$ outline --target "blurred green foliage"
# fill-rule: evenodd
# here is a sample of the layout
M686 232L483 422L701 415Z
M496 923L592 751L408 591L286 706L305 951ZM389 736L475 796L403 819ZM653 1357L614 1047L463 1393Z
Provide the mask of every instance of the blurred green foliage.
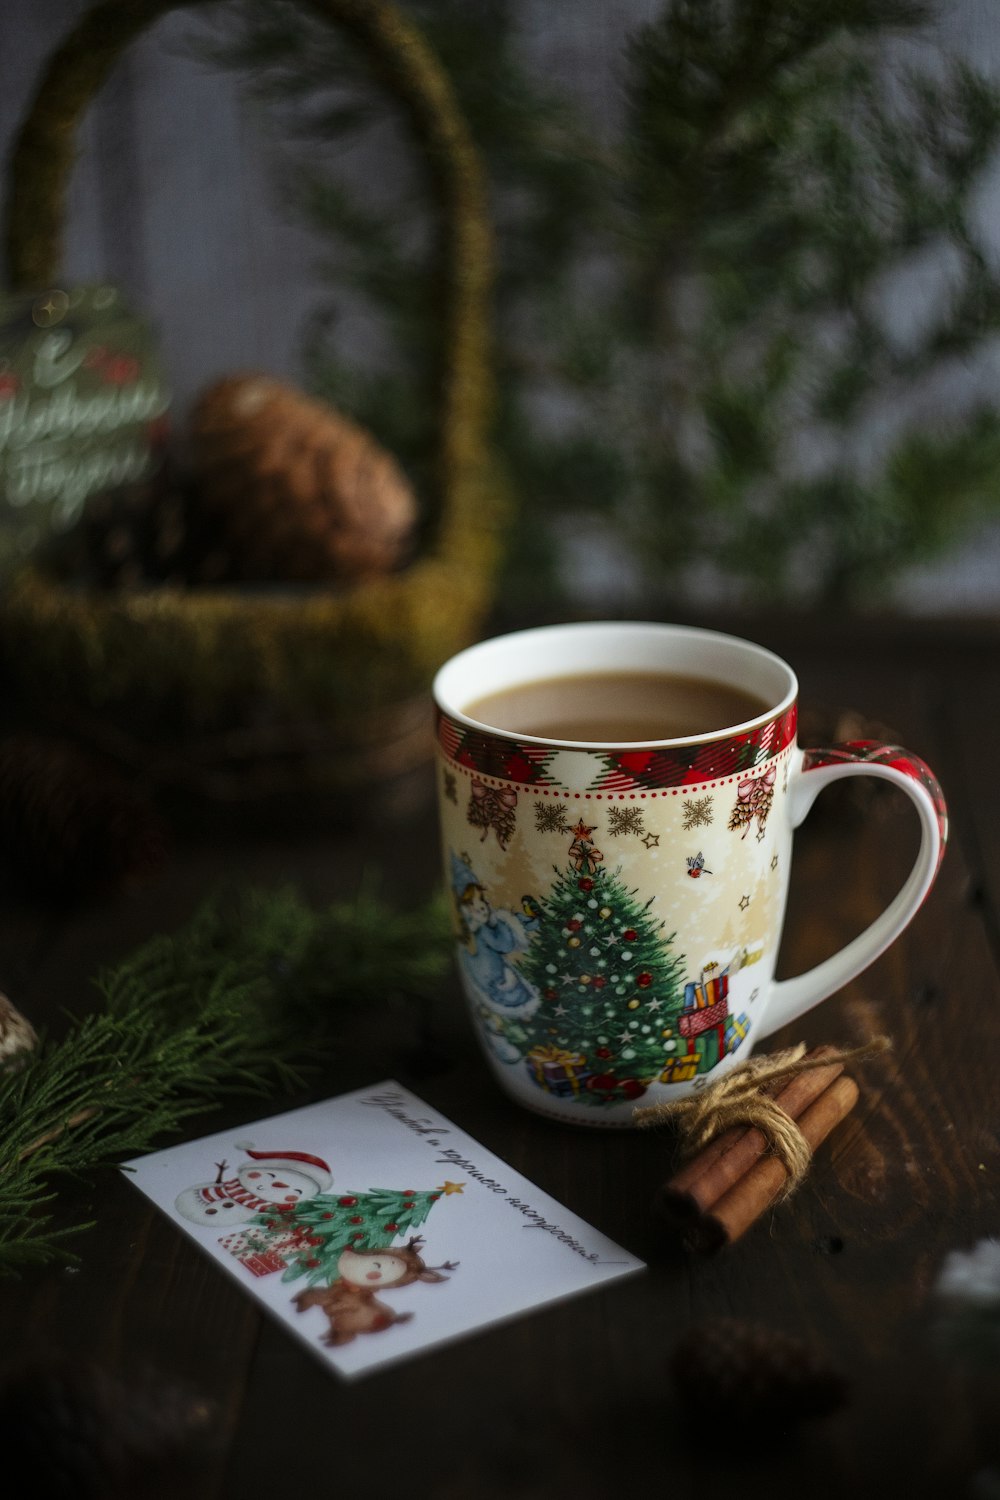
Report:
M407 6L445 62L490 172L500 260L496 299L497 445L518 503L503 589L510 603L567 600L566 545L626 558L630 606L652 607L707 586L732 600L857 605L880 600L907 565L941 554L1000 495L1000 417L987 380L1000 304L997 252L982 225L981 186L998 153L1000 95L985 76L941 51L932 6L893 0L670 0L657 20L622 38L621 58L606 60L622 88L617 118L590 119L581 100L532 68L518 0L410 0ZM241 75L300 155L283 188L294 211L322 237L328 293L311 322L304 356L310 386L373 428L420 482L428 467L435 412L433 230L418 173L393 127L391 98L334 31L294 4L244 0L220 15L208 55ZM367 313L385 337L348 348L343 334L346 305ZM360 172L348 147L364 152Z

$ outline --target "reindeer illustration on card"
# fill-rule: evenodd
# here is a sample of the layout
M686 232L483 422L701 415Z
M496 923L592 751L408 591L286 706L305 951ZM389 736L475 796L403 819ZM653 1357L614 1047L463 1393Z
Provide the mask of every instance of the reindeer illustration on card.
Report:
M386 1251L377 1249L343 1250L337 1261L337 1279L327 1286L314 1286L303 1289L292 1299L299 1313L318 1306L327 1317L329 1327L322 1341L330 1347L338 1347L351 1342L360 1334L379 1332L395 1324L410 1321L414 1315L410 1310L399 1312L376 1298L376 1290L401 1288L415 1282L440 1283L449 1279L441 1273L455 1271L458 1263L448 1261L437 1267L428 1267L422 1258L423 1237L414 1236L403 1246Z

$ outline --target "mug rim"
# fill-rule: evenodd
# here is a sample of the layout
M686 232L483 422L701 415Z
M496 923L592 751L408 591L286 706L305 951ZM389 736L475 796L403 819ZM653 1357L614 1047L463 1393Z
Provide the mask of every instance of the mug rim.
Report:
M698 627L653 621L611 621L571 622L535 627L488 637L456 653L437 670L432 683L432 695L440 713L468 729L513 743L585 751L622 751L703 745L759 729L790 710L798 698L798 681L792 667L775 652L742 637ZM784 673L787 688L779 700L754 717L687 736L668 736L647 740L600 740L564 739L501 728L470 715L456 704L450 682L477 657L494 651L513 650L543 640L551 642L560 635L579 638L589 633L600 637L648 634L679 640L699 641L754 658ZM539 672L518 677L517 684L543 680L553 673ZM562 673L567 677L589 675L584 671ZM738 687L743 685L726 678L717 679Z

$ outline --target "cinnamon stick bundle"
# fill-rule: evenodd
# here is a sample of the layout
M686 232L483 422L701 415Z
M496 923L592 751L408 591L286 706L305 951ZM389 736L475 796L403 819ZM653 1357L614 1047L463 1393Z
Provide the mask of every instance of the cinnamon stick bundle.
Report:
M759 1129L735 1126L714 1139L659 1189L653 1206L657 1216L679 1234L686 1248L698 1251L713 1251L739 1238L777 1198L788 1181L787 1168L777 1156L768 1155L768 1141ZM774 1096L774 1101L797 1125L812 1153L853 1108L860 1094L855 1082L844 1074L844 1062L834 1061L798 1074ZM817 1049L808 1056L816 1060L832 1049Z

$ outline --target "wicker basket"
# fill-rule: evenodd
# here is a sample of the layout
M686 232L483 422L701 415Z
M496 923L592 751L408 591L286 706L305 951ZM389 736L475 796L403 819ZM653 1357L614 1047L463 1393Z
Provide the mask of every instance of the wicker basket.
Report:
M426 157L439 220L443 342L437 444L436 488L427 549L405 570L357 588L273 591L155 589L103 594L68 588L34 565L15 579L0 604L0 663L18 699L152 778L175 779L222 797L253 796L282 782L342 787L384 776L387 763L401 770L426 756L432 734L426 691L436 665L475 637L490 603L501 502L489 459L487 433L491 401L489 322L492 246L482 168L442 67L414 25L385 0L304 0L313 11L351 32L402 106L417 145ZM30 290L55 284L61 262L61 229L77 124L125 47L179 0L102 0L82 20L48 60L11 158L5 246L11 288Z

